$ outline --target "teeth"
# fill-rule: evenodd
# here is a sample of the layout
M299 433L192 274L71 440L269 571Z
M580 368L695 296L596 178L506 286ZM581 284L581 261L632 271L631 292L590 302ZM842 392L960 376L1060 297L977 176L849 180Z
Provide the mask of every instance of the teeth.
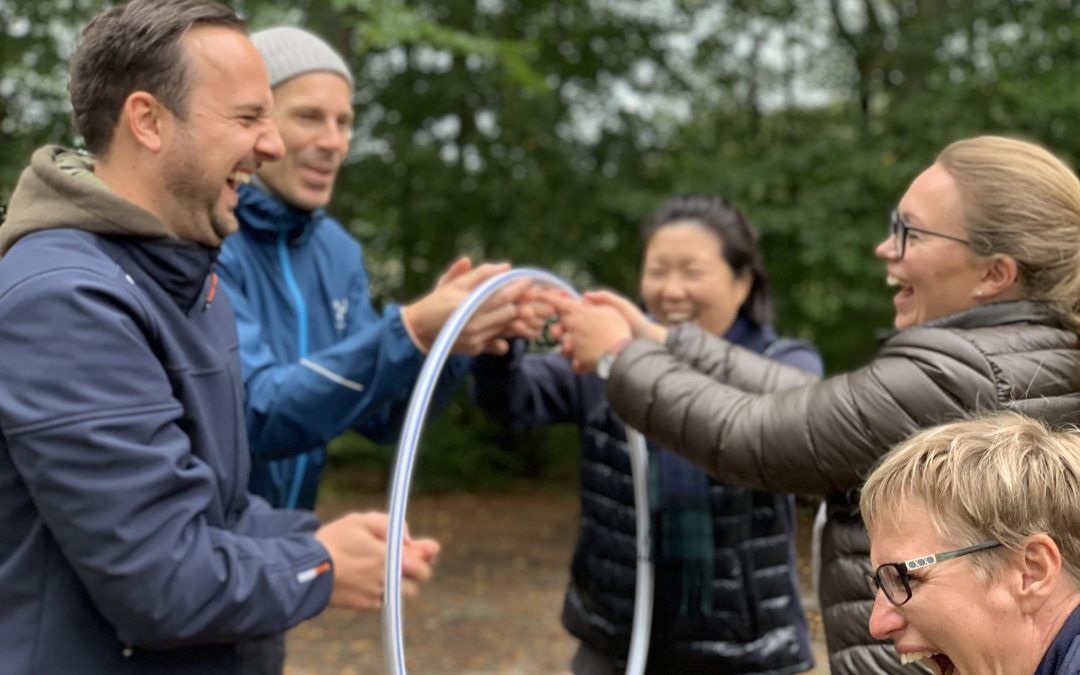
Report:
M886 282L887 286L899 286L903 283L897 278L891 275L887 275Z
M929 659L937 653L935 652L926 651L924 652L912 652L900 654L901 663L905 665L919 662L925 659Z
M230 179L239 184L247 184L251 182L251 174L247 172L243 171L235 171L230 175Z

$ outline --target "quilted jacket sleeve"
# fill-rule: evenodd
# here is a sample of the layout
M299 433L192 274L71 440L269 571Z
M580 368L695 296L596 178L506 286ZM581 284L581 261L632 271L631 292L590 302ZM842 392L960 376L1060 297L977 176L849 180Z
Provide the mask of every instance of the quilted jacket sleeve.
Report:
M719 339L679 334L671 339L672 348L638 339L625 348L614 364L607 391L609 401L623 419L659 443L683 455L720 480L770 491L824 494L858 487L879 457L894 444L920 428L965 415L965 411L995 407L998 399L993 371L986 357L959 332L940 329L911 329L894 337L867 367L809 384L804 373L775 363ZM783 390L800 376L804 384Z
M761 393L781 390L808 384L819 380L822 373L822 364L815 350L801 342L790 340L783 352L767 357L743 348L710 333L692 324L684 324L669 331L667 347L673 356L699 371L718 381L727 383L746 392Z

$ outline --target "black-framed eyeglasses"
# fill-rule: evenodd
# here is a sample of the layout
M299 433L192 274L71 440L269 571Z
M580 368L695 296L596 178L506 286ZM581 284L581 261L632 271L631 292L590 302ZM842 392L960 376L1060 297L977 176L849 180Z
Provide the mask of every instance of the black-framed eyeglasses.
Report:
M971 242L967 239L957 237L921 228L911 226L904 221L901 217L898 210L893 210L890 217L890 231L893 238L894 245L894 249L896 260L902 260L906 249L906 245L909 232L915 232L963 243L970 246Z
M959 549L933 554L899 563L886 563L879 566L872 575L865 576L870 588L875 595L879 590L883 591L887 599L895 606L900 606L906 603L912 596L909 571L919 569L967 555L1001 546L1001 542L994 540Z

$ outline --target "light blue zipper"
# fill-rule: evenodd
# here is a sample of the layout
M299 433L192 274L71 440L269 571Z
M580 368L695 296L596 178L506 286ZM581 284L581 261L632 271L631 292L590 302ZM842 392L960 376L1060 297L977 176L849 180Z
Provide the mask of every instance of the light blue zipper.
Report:
M292 296L297 315L298 345L298 358L303 358L307 356L308 319L304 300L292 270L287 243L288 232L281 232L278 241L278 251L279 261L284 277L286 285ZM289 490L286 507L293 510L296 506L306 471L308 462L308 452L298 456L296 460L295 473Z

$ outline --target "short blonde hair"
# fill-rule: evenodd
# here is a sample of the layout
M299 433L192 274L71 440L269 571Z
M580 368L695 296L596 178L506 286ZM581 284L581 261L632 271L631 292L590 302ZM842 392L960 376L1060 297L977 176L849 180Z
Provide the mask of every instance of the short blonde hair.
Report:
M1009 552L1019 550L1025 537L1042 532L1053 538L1062 554L1063 567L1074 586L1080 587L1080 432L1075 429L1055 431L1040 422L1010 411L977 419L952 423L924 430L893 449L872 472L861 491L860 504L863 519L869 531L882 522L895 524L902 514L897 507L907 500L918 500L926 505L934 531L956 542L957 548L994 539L1005 546L972 558L972 563L986 579Z
M982 136L952 143L939 154L937 161L959 184L967 233L977 254L1006 254L1018 262L1020 280L1025 298L1048 303L1068 328L1080 333L1080 180L1065 163L1043 148L1030 142L995 136Z

